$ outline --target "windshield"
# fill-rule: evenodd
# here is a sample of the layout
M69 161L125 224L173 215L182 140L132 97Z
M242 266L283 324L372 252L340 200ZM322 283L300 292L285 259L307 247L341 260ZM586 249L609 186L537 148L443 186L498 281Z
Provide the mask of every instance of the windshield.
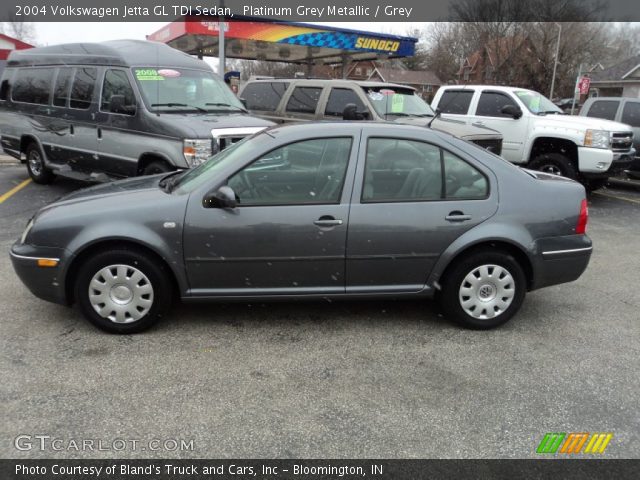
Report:
M422 100L419 96L415 95L413 90L399 87L379 86L381 87L363 87L364 90L377 113L382 117L393 116L433 116L434 112L428 104Z
M237 162L251 148L251 144L248 140L261 135L257 134L245 138L214 155L201 165L188 171L178 178L173 186L173 191L180 193L187 193L196 189L200 186L208 182L213 183L215 177L220 170L230 163Z
M524 90L514 92L517 96L525 105L530 112L535 114L546 113L563 113L561 109L554 104L548 99L542 95L536 92Z
M145 104L150 111L157 112L194 111L245 111L243 106L223 81L210 71L196 70L169 67L163 68L137 67L132 69L135 78L144 98Z

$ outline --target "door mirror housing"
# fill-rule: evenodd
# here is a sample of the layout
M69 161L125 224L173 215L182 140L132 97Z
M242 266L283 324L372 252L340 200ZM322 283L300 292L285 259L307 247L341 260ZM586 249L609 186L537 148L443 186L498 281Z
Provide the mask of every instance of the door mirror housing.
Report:
M502 107L501 112L503 114L510 116L514 119L518 119L522 117L523 113L521 109L518 106L514 105L506 105Z
M228 208L232 209L236 207L238 203L236 195L232 188L226 185L224 185L215 190L211 191L204 196L203 201L203 207L208 208Z
M135 106L127 105L125 103L125 95L112 95L109 101L109 111L112 113L124 114L131 115L135 113Z
M347 121L358 120L368 120L370 117L369 112L359 112L357 109L357 105L353 103L348 103L345 107L343 111L343 120Z

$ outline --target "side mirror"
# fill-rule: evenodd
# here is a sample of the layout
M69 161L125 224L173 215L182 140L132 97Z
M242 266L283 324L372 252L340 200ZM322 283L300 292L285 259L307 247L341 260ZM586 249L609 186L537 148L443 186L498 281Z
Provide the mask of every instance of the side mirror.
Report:
M113 113L126 114L132 115L135 111L135 107L125 105L125 95L112 95L109 101L109 111Z
M235 193L231 187L224 185L213 191L207 193L203 199L203 207L208 208L236 208L237 204L238 204Z
M357 105L353 103L348 103L345 107L343 111L343 120L347 121L356 120L369 120L370 116L369 112L358 112Z
M506 105L502 107L501 112L502 114L510 116L514 119L518 119L522 117L523 113L522 111L518 106L510 104L511 105Z

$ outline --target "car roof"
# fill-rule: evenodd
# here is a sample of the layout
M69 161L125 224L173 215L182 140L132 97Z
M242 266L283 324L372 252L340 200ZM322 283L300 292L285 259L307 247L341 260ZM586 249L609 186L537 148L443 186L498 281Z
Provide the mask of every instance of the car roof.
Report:
M610 96L606 97L602 96L597 96L599 97L591 97L586 100L589 101L605 100L610 101L631 101L640 102L640 98L628 97L616 97Z
M253 83L267 83L280 82L315 85L322 84L320 85L343 86L351 86L356 85L365 88L384 88L384 87L410 90L415 92L415 88L407 85L385 82L351 80L345 79L307 79L285 78L271 78L269 79L256 79L247 81L246 85Z
M441 86L438 90L465 90L488 89L498 91L510 92L515 91L530 91L536 93L538 93L533 90L521 87L508 86L488 85L451 85Z
M35 48L24 50L14 50L10 55L7 62L7 67L24 66L67 65L103 65L129 67L146 65L178 67L205 70L212 70L205 62L198 60L163 43L140 40L115 40L96 43L74 43Z
M420 135L431 134L442 137L450 135L440 131L422 126L410 125L384 121L353 121L334 120L328 121L278 124L261 131L268 134L297 134L303 131L308 131L312 132L311 138L315 135L322 136L326 134L340 133L344 135L350 135L355 131L365 130L377 132L386 137L401 133L409 134L413 132Z

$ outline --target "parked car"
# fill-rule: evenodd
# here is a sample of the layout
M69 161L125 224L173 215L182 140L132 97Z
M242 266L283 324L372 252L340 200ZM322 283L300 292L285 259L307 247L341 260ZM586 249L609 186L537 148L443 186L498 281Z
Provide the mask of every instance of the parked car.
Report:
M163 172L196 166L226 145L268 126L271 122L251 116L224 83L206 63L160 43L129 40L99 43L81 43L52 46L11 52L0 83L0 134L5 152L25 162L31 178L38 183L49 183L57 174L84 180L103 180Z
M485 125L502 133L504 137L502 157L512 162L532 169L555 174L578 180L589 190L599 188L605 184L608 178L625 170L630 164L635 153L632 143L632 131L628 125L605 120L564 115L560 109L544 96L534 91L513 87L475 85L471 86L443 86L437 92L431 106L439 109L444 116L466 121L470 125Z
M633 142L635 150L635 157L626 173L633 178L640 178L640 98L612 97L595 97L587 100L580 112L581 116L600 118L620 122L629 125L633 132Z
M487 127L471 126L459 121L434 117L435 113L416 93L415 89L409 86L379 82L327 79L272 79L252 79L244 85L240 92L239 96L249 110L260 117L277 123L294 122L349 120L391 121L404 124L426 126L452 134L465 140L470 141L499 155L502 148L502 134Z
M571 114L572 107L575 115L579 110L581 105L579 99L575 99L571 98L564 98L553 102L553 103L565 113L567 114Z
M446 314L466 326L480 329L502 325L518 311L527 291L578 279L589 263L592 245L586 233L587 211L584 188L576 182L558 176L520 169L479 147L435 130L391 123L333 122L272 127L229 147L194 169L109 183L77 191L38 211L10 252L18 276L37 297L61 304L77 303L91 323L109 332L130 333L150 327L165 313L174 295L185 301L261 301L279 299L324 299L394 297L439 298Z

